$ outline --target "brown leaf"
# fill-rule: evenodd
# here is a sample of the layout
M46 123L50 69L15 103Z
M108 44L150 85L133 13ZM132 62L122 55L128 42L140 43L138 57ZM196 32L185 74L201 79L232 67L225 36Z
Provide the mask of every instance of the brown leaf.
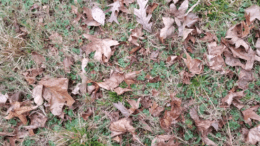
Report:
M245 123L250 124L248 125L252 126L251 118L252 119L259 121L260 121L260 116L258 114L257 115L255 111L260 107L259 105L255 105L257 106L254 106L246 110L242 111L244 118Z
M234 66L239 66L243 68L245 68L245 65L241 63L239 59L234 57L230 51L225 50L224 53L225 59L225 63L228 65L233 67Z
M151 146L178 146L179 144L174 142L174 136L172 135L157 135L152 141L152 142Z
M43 93L43 98L48 101L48 102L50 105L50 109L53 115L56 115L62 117L64 116L62 109L64 105L71 106L75 101L68 93L68 82L69 82L67 78L43 78L39 83L39 85L43 85L44 88Z
M112 13L108 21L109 22L111 22L112 24L113 21L117 23L118 24L119 24L117 18L117 16L119 12L120 5L120 1L115 1L115 2L109 5L107 5L111 7L110 10L111 12L112 10Z
M118 87L113 90L118 94L116 95L121 95L126 92L131 91L133 90L131 89L124 88Z
M50 35L52 36L49 36L49 38L52 42L52 44L62 44L63 40L62 36L60 35L56 32L55 32Z
M235 47L236 49L240 47L240 46L244 47L244 48L247 52L249 49L249 45L242 39L236 36L226 36L225 38L228 40L226 41L233 45L235 45Z
M152 14L153 11L157 8L158 4L159 3L153 3L153 4L148 6L146 10L146 13L151 14Z
M216 144L207 137L208 134L210 130L210 128L214 122L215 121L204 120L200 120L200 116L199 118L196 108L192 108L190 111L190 115L191 117L194 121L196 126L202 137L202 140L206 143L204 144L216 146L218 145Z
M256 19L258 19L260 22L260 14L259 16L260 12L260 7L256 5L254 5L250 7L246 9L245 8L245 13L250 15L250 20L251 22L255 20Z
M206 42L213 42L218 40L215 34L208 32L206 32L206 35L202 38L199 40Z
M5 104L8 98L9 98L8 94L2 94L0 91L0 105Z
M29 85L30 84L34 84L36 80L36 76L37 76L43 73L43 68L39 68L41 69L29 69L25 72L23 74L25 78Z
M158 56L159 56L159 50L157 50L152 52L151 51L150 59L156 61Z
M254 80L253 71L249 71L242 69L241 70L239 73L237 84L239 88L244 90L248 88L249 81L250 82Z
M30 126L24 126L24 128L29 129L36 129L42 127L44 127L46 122L48 118L42 114L37 112L38 113L33 113L35 114L30 115L30 119L31 123Z
M92 10L88 8L84 7L83 8L83 14L86 14L87 15L87 19L82 21L88 26L99 26L102 24L100 23L99 23L95 20L94 19L92 15Z
M190 78L194 76L194 74L186 72L185 70L184 70L180 72L180 76L182 77L182 83L186 84L190 84Z
M164 29L163 27L160 31L160 40L163 40L172 35L175 29L173 25L174 21L174 19L169 17L162 17L164 25Z
M169 111L166 110L163 117L160 121L160 123L161 127L167 131L170 129L171 124L174 124L172 123L176 122L175 120L179 117L182 112L183 107L182 109L181 104L182 103L181 99L175 97L175 93L174 93L172 94L171 95L171 110Z
M153 101L153 103L151 107L149 108L149 112L150 112L152 116L157 117L161 114L160 113L165 109L162 107L158 106L158 104L157 103Z
M141 37L143 36L142 28L136 28L132 30L131 29L131 34L128 40L129 42L139 47L141 46L138 42L139 40L143 40L145 38Z
M120 102L116 103L113 103L114 106L119 110L120 110L120 111L126 118L130 116L132 114L127 110L129 109L125 108L125 106Z
M133 100L127 100L128 102L131 106L131 108L129 110L130 114L134 113L136 109L137 110L139 107L139 106L141 98L140 97L137 101Z
M238 100L243 97L245 96L244 91L235 92L234 89L235 91L234 87L233 89L229 91L228 95L227 95L222 99L222 103L225 104L227 104L229 107L231 105L234 99L237 100Z
M74 61L72 57L66 56L63 61L63 63L64 69L66 73L70 73L71 64L72 66L74 63Z
M32 110L36 109L39 106L22 106L20 102L15 102L12 104L12 106L13 104L12 109L13 110L9 111L8 116L5 117L5 119L9 119L7 120L14 118L14 117L18 117L25 126L27 124L27 120L25 115L24 114L31 111Z
M72 5L71 6L71 13L76 14L78 14L78 8L76 6Z
M112 133L111 132L111 137L117 136L123 134L127 132L129 132L133 135L135 135L135 129L131 124L131 120L128 118L124 118L122 119L121 119L117 121L111 123L110 128L110 129Z
M30 53L32 54L32 58L36 64L40 66L45 60L44 56L41 55L35 52Z
M91 108L89 108L85 111L87 112L85 112L80 116L86 121L87 121L89 117L93 114L93 110L92 112Z
M173 65L176 61L177 60L179 59L179 56L169 56L166 61L167 65L169 66Z
M87 34L83 34L83 36L87 39L91 41L91 43L89 43L81 48L84 52L85 50L86 55L89 55L91 52L96 51L94 57L94 59L98 60L98 61L107 63L109 60L112 54L111 46L114 46L119 44L118 41L116 41L109 39L99 39L94 37L94 36Z
M225 46L217 46L216 42L211 42L213 43L208 44L208 54L207 56L208 66L212 69L216 71L222 71L224 69L225 65L224 59L223 59L221 55L225 49Z
M252 144L252 145L256 145L256 143L260 141L260 125L259 125L254 128L250 129L247 135L246 142Z
M148 108L152 106L152 100L148 97L142 97L141 100L141 104L144 108Z
M140 49L142 48L139 46L134 48L129 52L129 54L133 54L134 53Z
M125 80L127 80L135 78L137 75L138 73L139 75L140 71L136 71L124 74L124 73L116 71L113 71L111 74L110 78L105 80L106 81L97 83L99 86L107 90L114 90L117 86L118 88L119 84Z
M43 104L42 92L43 94L43 85L38 85L35 87L34 88L32 91L32 97L34 98L34 102L38 105L36 106L39 106Z
M141 24L142 26L143 24L143 28L149 32L152 32L151 25L152 27L152 23L149 23L150 20L152 16L153 15L149 14L147 16L146 10L147 12L147 4L148 0L137 0L138 6L139 4L139 9L134 9L134 13L137 17L137 22Z
M155 89L153 89L152 92L152 96L158 96L160 92Z
M184 61L190 72L194 74L201 74L203 72L203 68L204 68L201 60L197 59L192 59L190 55L186 52L185 53L187 57L187 59L183 58Z

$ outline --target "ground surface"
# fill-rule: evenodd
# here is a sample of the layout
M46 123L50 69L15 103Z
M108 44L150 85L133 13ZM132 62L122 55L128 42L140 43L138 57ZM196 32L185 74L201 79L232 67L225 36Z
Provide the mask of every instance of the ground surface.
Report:
M238 79L239 69L230 66L229 69L233 71L235 75L231 78L209 68L204 61L204 55L207 51L207 43L196 38L196 43L192 44L192 51L188 51L192 58L203 60L204 64L203 73L194 75L190 80L190 84L184 84L180 73L184 70L189 71L182 58L171 65L167 65L167 57L181 55L186 58L182 37L178 37L178 28L175 23L175 34L164 40L164 44L158 39L158 34L164 25L161 17L168 17L175 18L169 12L169 4L164 0L149 0L148 4L158 3L157 8L152 13L152 33L142 29L144 38L138 42L148 51L143 53L139 51L130 54L131 49L137 47L128 41L132 28L143 28L136 20L134 9L139 7L136 1L126 6L130 14L119 12L118 19L119 24L107 22L112 12L107 12L112 1L107 0L97 0L98 5L106 14L106 20L104 25L96 26L83 26L82 19L77 23L72 22L77 16L71 12L71 5L78 7L79 14L83 12L83 7L91 8L90 1L78 0L63 1L56 0L52 1L44 0L39 1L27 0L2 0L0 11L0 91L11 96L21 90L24 94L22 101L33 101L32 91L41 79L45 77L69 79L68 92L75 100L76 108L63 107L64 119L53 115L48 107L44 107L47 117L46 126L35 129L33 136L24 136L16 141L16 144L29 146L34 145L116 145L121 145L112 139L110 125L112 120L109 115L119 110L112 103L122 102L127 109L131 107L127 100L135 100L146 97L165 109L158 116L154 116L140 103L140 108L130 116L131 124L135 129L135 133L140 141L133 140L133 133L128 131L120 135L122 145L141 144L150 145L157 135L173 135L175 142L181 145L204 145L201 134L190 114L190 109L195 106L200 117L205 120L224 121L224 125L216 130L207 133L207 137L219 145L245 145L242 128L250 129L258 125L259 121L252 121L252 125L245 124L242 111L260 103L260 97L258 91L260 83L259 77L260 63L255 61L253 69L254 80L249 83L248 88L244 90L245 95L240 99L244 106L241 110L232 105L228 107L222 107L222 100L236 84ZM240 0L234 1L228 0L215 0L211 1L201 0L199 4L191 11L201 18L196 24L202 32L210 32L216 35L218 44L226 35L228 28L245 20L245 9L253 5L260 5L256 0ZM82 59L89 56L89 61L85 68L87 79L96 82L101 82L110 77L111 70L120 70L126 73L134 71L140 71L131 87L132 91L118 95L113 91L100 88L98 92L103 96L92 101L92 95L79 93L75 95L71 93L78 83L83 82L80 76ZM94 51L87 56L81 50L82 46L90 42L82 34L90 34L102 39L109 38L117 41L122 44L112 48L113 54L107 63L101 62L94 59ZM182 100L183 109L180 116L166 131L160 124L166 110L171 111L170 101L172 93L176 93L176 97ZM24 129L20 119L16 117L8 120L4 119L9 105L0 107L0 131L12 133L16 127L20 132ZM43 73L36 77L36 82L30 85L25 79L24 73L29 69L40 67L33 59L33 51L45 57ZM74 62L69 73L65 73L63 61L68 56L73 58ZM247 43L255 50L254 45L256 41L254 29L246 38ZM55 31L63 38L61 43L53 43L50 37ZM4 145L10 142L9 136L0 136L0 145ZM89 110L93 110L93 114L84 120L81 115ZM150 126L145 129L139 115L145 115L144 122ZM153 61L151 58L151 53L158 51L159 55ZM124 80L119 86L123 88L129 87ZM190 8L198 1L192 0L188 3ZM259 28L259 21L254 24L255 28ZM27 113L28 125L30 124L29 113ZM118 119L125 118L120 112ZM149 82L148 75L155 79ZM42 112L39 107L33 111ZM33 4L39 4L32 10ZM56 48L53 53L50 48ZM255 112L260 115L260 109ZM178 7L182 2L177 3Z

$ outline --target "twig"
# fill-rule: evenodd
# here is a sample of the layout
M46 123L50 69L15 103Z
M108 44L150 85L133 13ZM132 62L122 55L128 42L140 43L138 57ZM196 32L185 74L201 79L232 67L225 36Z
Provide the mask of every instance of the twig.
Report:
M199 0L196 2L197 3L193 5L188 11L185 15L186 16L197 6L200 2L200 0Z

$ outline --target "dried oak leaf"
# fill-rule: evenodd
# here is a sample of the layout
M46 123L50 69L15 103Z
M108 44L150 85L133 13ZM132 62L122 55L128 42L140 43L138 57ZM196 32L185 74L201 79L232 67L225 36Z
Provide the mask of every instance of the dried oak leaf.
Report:
M162 17L164 25L165 25L164 28L163 27L160 31L160 39L163 44L164 40L165 39L173 34L173 33L175 29L174 25L173 27L174 20L173 18L167 17Z
M131 29L131 34L128 40L129 42L139 47L140 46L141 46L138 42L139 40L143 40L145 38L141 36L143 36L142 28L136 28L132 30Z
M13 108L9 111L8 116L5 117L5 119L9 119L7 120L14 118L14 117L18 117L25 126L27 123L27 119L25 114L28 112L30 112L30 111L35 109L39 106L24 106L23 103L17 102L17 101L13 103L12 102L12 107L10 108Z
M160 114L164 109L164 108L159 106L156 102L153 101L153 103L151 107L149 109L150 114L155 117L158 117Z
M183 58L184 61L190 72L194 74L201 74L203 71L203 67L204 69L202 61L198 59L192 59L190 55L185 51L185 53L187 57L187 59Z
M206 32L205 36L199 40L206 42L210 42L210 43L218 40L215 34L208 32Z
M166 145L171 146L177 146L180 144L178 143L177 143L173 140L176 138L172 135L157 135L152 141L152 142L151 146L168 146Z
M133 139L137 139L137 136L135 134L135 129L131 124L131 120L128 118L125 118L121 119L117 121L111 123L110 128L110 129L112 133L111 132L111 137L117 136L123 134L127 132L129 132L133 135Z
M249 81L250 82L254 80L253 71L249 71L242 69L241 70L239 73L237 84L239 88L244 90L248 88Z
M259 16L260 12L260 7L256 5L254 5L246 9L245 10L246 14L249 14L250 16L250 20L251 22L255 20L256 19L258 19L260 22L260 14Z
M115 1L115 2L107 6L111 6L110 10L108 11L112 11L112 13L108 21L109 22L111 22L112 24L113 21L117 23L118 25L119 23L117 19L118 13L119 13L119 9L121 5L120 6L120 1Z
M83 8L83 14L86 14L87 17L88 18L82 21L88 26L99 26L102 24L100 23L95 20L94 19L92 15L92 10L88 8L84 7Z
M182 83L187 84L192 84L190 82L190 78L194 76L194 74L187 72L184 70L180 72L180 75L182 79Z
M221 100L223 105L227 104L229 107L233 102L233 101L237 100L235 101L240 102L239 99L240 99L245 96L245 95L244 91L235 92L234 90L236 90L234 88L230 90L228 94L229 95L227 95Z
M170 95L171 99L171 110L169 111L166 110L164 114L163 118L160 119L160 124L163 129L167 131L171 130L170 129L170 126L175 123L176 123L176 119L179 118L179 117L182 112L183 108L181 107L181 103L182 103L181 99L175 97L175 93L174 93Z
M43 85L37 85L37 87L36 85L32 91L32 97L34 98L34 102L38 105L36 106L39 106L43 104L43 99L42 95L43 91Z
M48 101L48 102L50 105L50 109L53 115L56 115L61 117L62 119L64 115L62 109L64 105L71 106L75 101L68 93L68 82L69 82L67 78L43 78L39 83L39 85L43 85L43 98Z
M107 63L109 60L112 54L111 46L114 46L119 44L118 41L113 40L109 39L99 39L95 37L92 35L87 34L83 34L83 36L87 39L91 41L91 42L86 45L85 45L81 48L84 52L85 50L86 55L89 55L91 52L96 51L94 57L94 59L98 60L98 61Z
M245 123L250 124L248 125L252 126L251 118L252 119L259 121L260 121L260 116L258 114L257 115L255 111L260 107L259 105L255 105L257 106L254 106L246 110L242 111L244 118Z
M121 72L115 71L114 70L111 74L109 79L107 79L103 82L96 83L99 84L97 85L107 90L113 90L111 91L116 90L116 91L121 89L115 89L119 86L119 84L125 80L133 80L140 72L141 71L136 71L128 73L125 73L127 74ZM127 90L125 88L124 91L130 91L131 90ZM124 90L122 89L121 90L120 92L117 92L121 94L121 91L122 91Z
M225 46L217 46L217 43L215 42L213 42L208 44L208 54L207 56L208 66L212 69L216 71L221 71L223 70L225 66L225 62L221 55L222 55L223 51L225 50Z
M259 125L254 128L250 129L248 133L246 138L246 142L252 144L252 145L256 145L256 143L260 141L260 125Z
M44 127L46 122L48 118L42 114L37 112L38 113L35 113L29 116L30 118L30 119L31 122L29 126L24 126L24 128L29 129L36 129L42 127Z
M72 66L74 63L74 61L72 57L66 56L63 61L63 63L64 69L66 73L70 73L71 64Z
M30 84L34 84L36 80L36 76L37 76L43 73L43 68L35 69L36 68L32 69L29 69L25 72L23 74L25 78L29 85Z
M137 22L141 24L142 26L143 24L143 28L149 32L152 32L151 28L152 24L153 23L149 23L150 20L152 16L153 15L149 14L147 16L146 10L147 12L147 4L148 0L137 0L138 6L139 4L139 9L134 9L134 13L137 17Z
M205 144L210 145L217 146L217 144L215 143L207 137L207 136L211 129L209 128L214 127L211 125L215 123L214 121L206 120L201 120L197 112L196 108L192 108L190 111L190 115L193 120L194 120L196 127L197 127L199 132L200 132L202 138L202 141L206 142L205 143Z
M130 99L127 100L128 102L131 106L131 108L129 110L130 114L134 113L136 109L137 110L139 107L139 106L141 98L140 97L137 101L133 100L128 100Z
M239 59L234 57L230 51L226 50L224 52L225 59L225 63L230 66L234 67L235 66L240 66L241 68L245 68L245 65L242 63L241 62Z

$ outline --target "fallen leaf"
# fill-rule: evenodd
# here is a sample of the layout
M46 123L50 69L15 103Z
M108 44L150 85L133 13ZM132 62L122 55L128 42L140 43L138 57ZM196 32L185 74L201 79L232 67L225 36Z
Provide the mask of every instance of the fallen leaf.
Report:
M118 94L116 95L121 95L126 92L128 91L132 91L132 89L123 88L119 87L115 88L114 91Z
M0 105L5 104L8 98L9 98L8 94L2 94L0 91Z
M94 19L92 15L92 10L88 8L84 7L83 8L83 14L86 14L87 18L87 19L82 21L88 26L99 26L102 24L100 23L95 20Z
M194 74L201 74L203 72L203 68L204 68L201 60L197 59L192 59L190 55L186 52L185 53L187 57L187 59L183 58L184 61L190 72Z
M245 95L244 91L235 92L234 89L235 91L234 87L233 89L229 91L228 95L227 95L222 99L222 103L225 104L227 104L229 107L231 105L234 99L237 100L238 100L243 97L245 96Z
M166 110L164 114L163 118L160 119L160 123L161 127L167 131L171 129L170 128L171 124L175 123L175 120L179 117L182 112L182 110L181 103L182 103L181 99L175 97L175 93L173 93L170 95L171 99L171 110L169 111Z
M40 69L29 69L25 72L23 74L25 78L28 83L29 85L30 83L30 85L35 83L36 79L36 75L37 76L43 73L43 68L38 68Z
M127 132L129 132L133 135L135 135L135 129L131 124L131 120L128 118L123 118L119 120L111 123L110 128L110 129L112 133L111 132L111 137L117 136L123 134Z
M239 73L237 84L239 88L244 90L248 88L249 81L250 82L254 80L253 71L249 71L242 69L241 69Z
M196 108L192 108L191 110L190 108L190 113L189 113L191 117L194 121L196 126L197 127L199 132L200 132L202 139L203 140L205 144L210 145L217 146L217 144L210 140L207 136L210 131L210 129L212 125L214 122L215 121L205 120L200 120L200 116L199 118Z
M192 84L190 82L190 78L194 76L194 74L186 72L185 70L184 70L180 72L180 75L182 79L182 83L187 84Z
M85 112L80 116L86 121L87 121L89 117L93 114L93 110L92 112L91 108L89 108L85 111L87 112Z
M134 48L129 52L129 54L133 54L134 53L140 49L142 48L139 46Z
M259 16L260 12L260 7L256 5L252 5L251 7L245 9L245 13L250 15L250 20L251 22L255 20L256 19L258 19L260 22L260 14Z
M119 23L117 19L117 16L119 12L120 4L120 2L119 1L115 1L115 2L109 5L107 5L111 7L110 10L111 12L112 10L112 13L108 21L109 22L111 22L112 24L113 21L117 23L118 25Z
M129 113L131 114L135 112L135 109L136 111L139 107L140 102L141 98L140 97L137 101L133 100L128 100L130 99L127 100L128 102L131 106L130 110L129 108Z
M158 96L159 95L159 91L158 91L155 89L153 89L152 92L152 96Z
M118 136L117 136L112 139L113 140L117 142L119 143L123 140Z
M159 50L157 50L152 52L151 51L150 59L156 61L158 56L159 56Z
M156 102L153 101L153 103L151 107L149 109L150 114L155 117L158 117L160 114L164 109L164 108L159 106Z
M12 110L9 111L8 116L5 117L5 119L9 119L7 120L14 118L14 117L18 117L25 126L27 124L27 120L25 114L26 113L31 111L32 110L36 109L39 106L24 106L20 104L22 103L15 101L17 102L12 103L13 107L12 105Z
M134 13L137 17L137 22L141 24L142 26L143 24L143 28L149 32L152 32L151 28L152 24L153 23L149 23L150 20L152 16L153 15L149 14L147 16L146 10L147 12L147 4L148 0L137 0L138 6L139 4L139 9L134 9Z
M40 66L45 60L44 56L42 56L42 55L35 52L30 53L32 54L32 58L36 64Z
M76 6L72 5L71 6L71 13L76 14L78 14L78 8Z
M48 118L42 114L37 112L38 113L35 113L29 116L30 118L30 119L31 122L29 126L24 126L24 128L29 129L36 129L42 127L44 127L46 122L47 122L47 120Z
M66 73L70 73L71 64L72 66L74 63L74 61L72 57L66 56L63 61L63 63L64 69Z
M112 54L111 46L114 46L119 44L118 41L113 40L109 39L99 39L91 35L87 34L83 34L83 36L87 39L91 41L91 43L89 43L81 48L84 52L85 50L86 55L89 55L91 52L96 51L94 56L94 60L95 59L101 62L107 63L109 60Z
M170 66L174 64L179 57L177 56L169 56L166 61L167 65Z
M56 32L55 32L50 35L52 36L49 36L49 38L52 42L52 44L62 44L63 40L62 36Z
M249 124L251 127L252 125L251 119L255 120L260 121L260 116L258 114L257 115L255 111L260 107L259 105L255 105L257 106L254 106L246 110L242 111L244 118L245 123Z
M169 17L162 17L164 25L164 29L163 27L160 31L160 39L163 43L164 42L163 40L172 35L175 29L173 25L174 21L174 19Z
M38 105L36 106L39 106L43 104L42 92L43 94L43 85L38 85L35 87L34 88L32 91L32 97L34 98L34 102Z
M168 146L166 145L171 146L178 146L179 144L174 142L174 136L172 135L157 135L152 141L152 142L151 146Z
M260 125L259 125L255 127L251 129L250 129L247 135L246 142L252 144L252 145L256 145L256 143L260 141Z
M143 120L139 120L141 121L142 128L148 131L153 132L151 127Z
M128 40L129 42L137 46L141 46L138 42L139 40L143 40L145 38L141 37L143 36L142 28L136 28L132 30L131 29L131 34Z
M216 42L211 42L213 43L208 44L208 54L207 56L208 66L212 69L216 71L221 71L223 70L225 66L225 62L221 55L222 55L223 51L225 50L225 46L217 46Z
M81 62L82 62L81 67L82 72L86 72L85 69L85 68L87 65L89 61L89 59L87 58L83 58Z
M124 73L116 71L113 71L111 74L109 79L107 79L103 82L96 83L99 85L99 86L107 90L114 90L117 86L118 88L119 84L125 80L127 80L134 79L137 75L138 73L139 75L140 71L136 71L124 74Z
M228 40L226 41L233 45L235 45L235 47L236 49L240 47L240 46L244 47L244 48L247 52L249 49L249 45L242 39L236 36L226 36L225 38Z
M230 51L225 50L224 53L225 59L225 63L230 66L234 67L235 66L239 66L243 68L245 68L245 65L241 63L241 61L237 58L234 57Z
M125 106L120 102L116 103L113 103L114 106L119 110L120 110L120 111L126 118L130 116L130 113L126 107L125 109Z
M92 16L94 20L103 25L105 24L105 13L98 7L96 6L92 8L91 11Z
M152 100L148 97L142 97L141 100L141 104L144 108L148 108L152 106Z
M159 3L153 3L153 4L148 6L146 10L146 13L151 14L152 14L153 11L157 8L158 4Z
M39 83L39 85L43 85L44 89L43 90L43 98L48 101L48 102L50 105L50 109L53 115L59 116L62 118L64 115L62 109L64 105L71 106L75 101L68 93L68 82L69 82L67 78L43 78Z
M208 32L206 32L205 36L199 40L206 42L210 42L210 43L218 40L215 34Z

